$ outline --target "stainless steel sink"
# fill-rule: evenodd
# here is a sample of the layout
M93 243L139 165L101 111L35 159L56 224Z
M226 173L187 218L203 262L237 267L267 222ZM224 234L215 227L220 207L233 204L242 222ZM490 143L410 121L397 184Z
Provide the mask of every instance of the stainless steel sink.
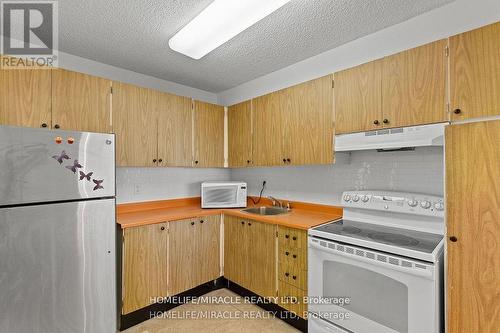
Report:
M243 209L242 212L246 212L251 214L262 215L278 215L287 213L289 210L285 208L275 207L255 207L251 208Z

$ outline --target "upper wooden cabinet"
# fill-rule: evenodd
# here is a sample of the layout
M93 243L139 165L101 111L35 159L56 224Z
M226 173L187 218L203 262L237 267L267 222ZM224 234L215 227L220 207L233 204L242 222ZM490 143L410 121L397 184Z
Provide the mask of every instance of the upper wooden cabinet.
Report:
M243 167L252 165L252 101L246 101L241 103L228 107L228 151L229 167Z
M42 127L50 128L52 126L51 119L51 69L2 69L0 72L0 124L15 126L33 127L37 128Z
M335 73L335 107L336 121L335 126L336 134L366 131L383 128L402 127L448 121L446 102L446 40L441 40L412 49L346 70Z
M411 126L448 121L446 93L446 69L447 59L446 54L447 40L438 41L383 58L382 63L382 108L383 116L382 123L384 127L398 127Z
M374 61L352 68L335 73L334 76L335 124L335 133L340 134L365 131L381 128L383 119L382 110L382 60Z
M53 127L68 130L110 133L112 131L111 120L111 107L110 103L111 89L111 81L106 79L75 72L59 69L52 69L52 119Z
M500 120L495 121L477 122L447 126L445 139L446 169L446 207L448 244L447 245L447 289L448 333L474 332L489 333L498 332L499 325L500 305L498 298L500 291L500 203Z
M194 101L194 131L193 135L194 141L194 166L199 167L224 167L224 107L217 105L198 101Z
M118 166L133 166L138 167L157 166L158 146L158 97L157 93L152 90L117 82L113 82L113 117L114 131L116 134L116 158Z
M253 161L255 166L270 166L283 165L286 161L284 155L284 137L283 108L285 104L283 90L254 98L252 102L253 110Z
M183 167L191 167L193 162L192 145L192 100L189 98L156 91L158 102L158 166Z
M284 151L287 164L297 165L312 164L326 164L333 163L333 147L334 127L332 75L328 75L321 78L309 81L289 88L284 90L284 100L287 106L283 108L284 138Z
M500 114L500 22L454 36L449 38L450 56L450 82L451 114L452 120L458 120L498 115Z

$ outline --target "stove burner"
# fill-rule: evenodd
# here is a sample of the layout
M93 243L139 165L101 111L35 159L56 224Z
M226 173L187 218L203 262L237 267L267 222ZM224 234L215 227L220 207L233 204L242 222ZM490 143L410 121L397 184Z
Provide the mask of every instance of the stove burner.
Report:
M408 246L415 246L419 244L419 241L413 238L403 235L394 234L392 233L375 232L369 234L368 237L372 239L389 245Z
M343 226L342 228L342 232L348 234L359 234L361 231L362 230L356 227L350 226Z

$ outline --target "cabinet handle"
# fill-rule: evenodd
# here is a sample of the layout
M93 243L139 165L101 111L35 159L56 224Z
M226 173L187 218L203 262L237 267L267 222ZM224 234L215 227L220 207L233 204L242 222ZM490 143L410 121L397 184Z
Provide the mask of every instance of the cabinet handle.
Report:
M200 162L197 160L195 160L195 164L198 164Z
M291 161L291 159L289 158L287 158L287 162L290 163Z
M203 224L204 222L204 220L200 220L200 223Z
M294 254L294 255L291 256L295 259L296 257L297 259L297 255Z
M461 113L461 109L458 108L453 111L453 112L458 115L459 114Z
M251 161L249 160L245 161L248 163L246 164L250 164Z
M291 239L296 240L297 240L297 237L295 236Z
M288 250L287 252L286 250L285 255L288 256L289 254Z
M160 163L163 161L161 158L157 161Z
M47 128L48 125L46 123L42 123L41 126L43 128Z
M288 277L289 275L288 271L287 273L286 271L285 276Z
M451 242L457 242L457 240L458 240L456 236L452 236L449 238Z
M248 226L251 226L252 225L249 221L248 224Z
M165 227L163 226L160 228L163 232L165 229Z
M286 163L286 158L283 158L283 163Z
M60 125L59 124L55 124L54 128L57 129L61 128L60 127Z
M243 221L241 221L241 224L244 225L246 223Z
M290 237L287 233L287 235L285 235L285 238L288 239Z
M153 159L153 163L156 163L158 161L155 159Z
M195 222L191 222L191 225L194 226Z
M379 125L379 121L377 120L375 120L374 119L373 124L378 125Z
M387 119L383 119L383 123L386 124L390 123L389 122L389 120Z
M295 275L291 277L295 280L297 279L297 276L296 277Z

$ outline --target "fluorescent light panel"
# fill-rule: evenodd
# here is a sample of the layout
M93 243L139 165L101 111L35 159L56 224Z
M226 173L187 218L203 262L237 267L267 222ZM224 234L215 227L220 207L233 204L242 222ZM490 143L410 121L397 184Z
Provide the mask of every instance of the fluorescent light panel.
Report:
M251 26L289 2L291 0L214 0L211 4L169 40L169 45L171 49L195 59L199 59Z

